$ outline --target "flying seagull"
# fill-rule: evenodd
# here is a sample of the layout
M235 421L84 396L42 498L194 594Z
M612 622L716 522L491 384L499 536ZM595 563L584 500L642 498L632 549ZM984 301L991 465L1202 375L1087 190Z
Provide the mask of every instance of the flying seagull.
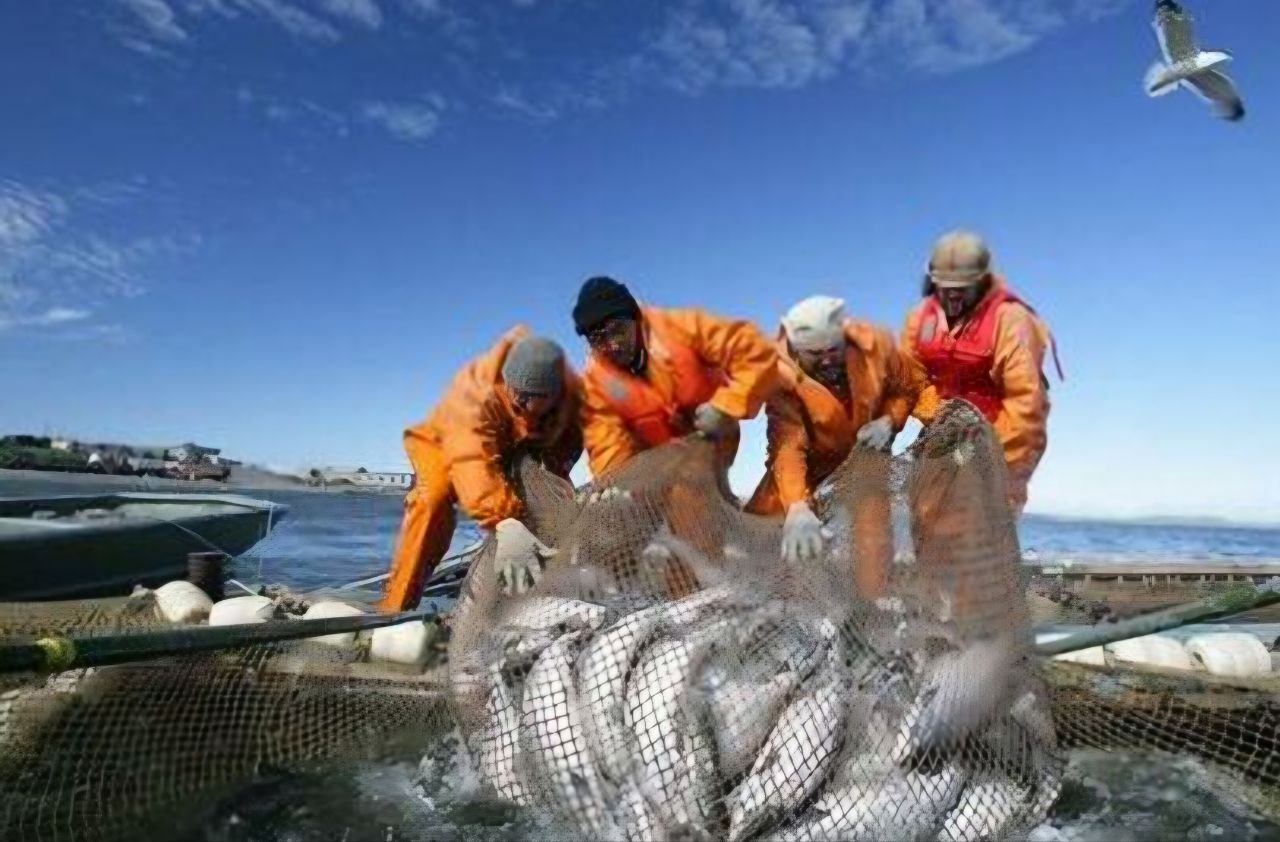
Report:
M1174 0L1156 0L1153 24L1164 59L1153 63L1147 72L1145 81L1146 91L1152 97L1162 96L1184 86L1212 105L1216 113L1222 118L1233 121L1243 118L1245 111L1243 103L1231 80L1220 68L1233 57L1227 52L1219 50L1201 51L1196 45L1191 16Z

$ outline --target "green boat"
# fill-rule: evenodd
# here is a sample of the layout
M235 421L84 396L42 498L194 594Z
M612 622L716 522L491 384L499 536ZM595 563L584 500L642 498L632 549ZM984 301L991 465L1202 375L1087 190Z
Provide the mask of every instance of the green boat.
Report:
M185 576L189 553L216 550L235 556L241 554L263 539L288 512L286 505L235 495L179 494L129 492L104 495L0 498L0 601L37 601L127 594L135 585L155 586Z

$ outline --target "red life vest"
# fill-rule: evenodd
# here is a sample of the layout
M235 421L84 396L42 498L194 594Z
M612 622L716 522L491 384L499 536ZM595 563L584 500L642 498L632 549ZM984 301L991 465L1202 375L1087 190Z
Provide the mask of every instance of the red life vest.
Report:
M1018 296L1003 287L998 287L981 301L956 336L946 328L945 314L935 296L930 296L924 304L916 339L916 355L942 399L961 398L975 405L989 421L994 423L1002 407L1003 389L991 376L995 353L995 343L1000 305L1009 301L1027 306Z
M645 377L632 374L593 354L586 376L598 378L611 405L637 440L647 447L655 447L692 432L692 412L698 406L710 400L726 380L722 373L707 366L692 348L661 335L656 319L648 323L646 350L652 366L655 362L669 369L673 382L674 394L670 401Z

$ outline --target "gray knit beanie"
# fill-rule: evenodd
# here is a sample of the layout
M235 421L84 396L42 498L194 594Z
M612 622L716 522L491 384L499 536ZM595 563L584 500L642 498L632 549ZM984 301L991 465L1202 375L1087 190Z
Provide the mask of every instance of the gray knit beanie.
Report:
M558 344L548 339L534 336L521 339L512 346L503 364L502 373L505 383L514 390L527 393L550 396L558 395L562 387L564 352Z

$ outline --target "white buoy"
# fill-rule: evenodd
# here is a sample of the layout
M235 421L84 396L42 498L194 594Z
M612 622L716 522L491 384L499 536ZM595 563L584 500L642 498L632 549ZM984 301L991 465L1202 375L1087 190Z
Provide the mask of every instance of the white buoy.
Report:
M274 602L268 596L248 595L223 600L214 604L209 614L209 626L218 626L263 623L273 618L275 610Z
M159 612L165 621L178 624L201 623L208 618L214 603L206 593L193 583L183 580L176 580L168 583L156 589L154 595Z
M1251 677L1271 674L1271 656L1267 649L1255 636L1245 633L1221 633L1197 634L1186 641L1185 648L1191 658L1213 675L1229 677Z
M302 616L302 620L313 620L357 616L365 614L362 610L348 604L336 601L321 601L311 604ZM355 644L357 632L345 632L308 638L312 641L337 648L348 648Z
M377 628L373 631L370 650L371 659L422 667L428 659L431 643L435 635L435 625L418 621Z
M1118 661L1139 664L1167 669L1194 670L1194 665L1187 651L1177 639L1161 635L1149 635L1108 644L1104 651Z

